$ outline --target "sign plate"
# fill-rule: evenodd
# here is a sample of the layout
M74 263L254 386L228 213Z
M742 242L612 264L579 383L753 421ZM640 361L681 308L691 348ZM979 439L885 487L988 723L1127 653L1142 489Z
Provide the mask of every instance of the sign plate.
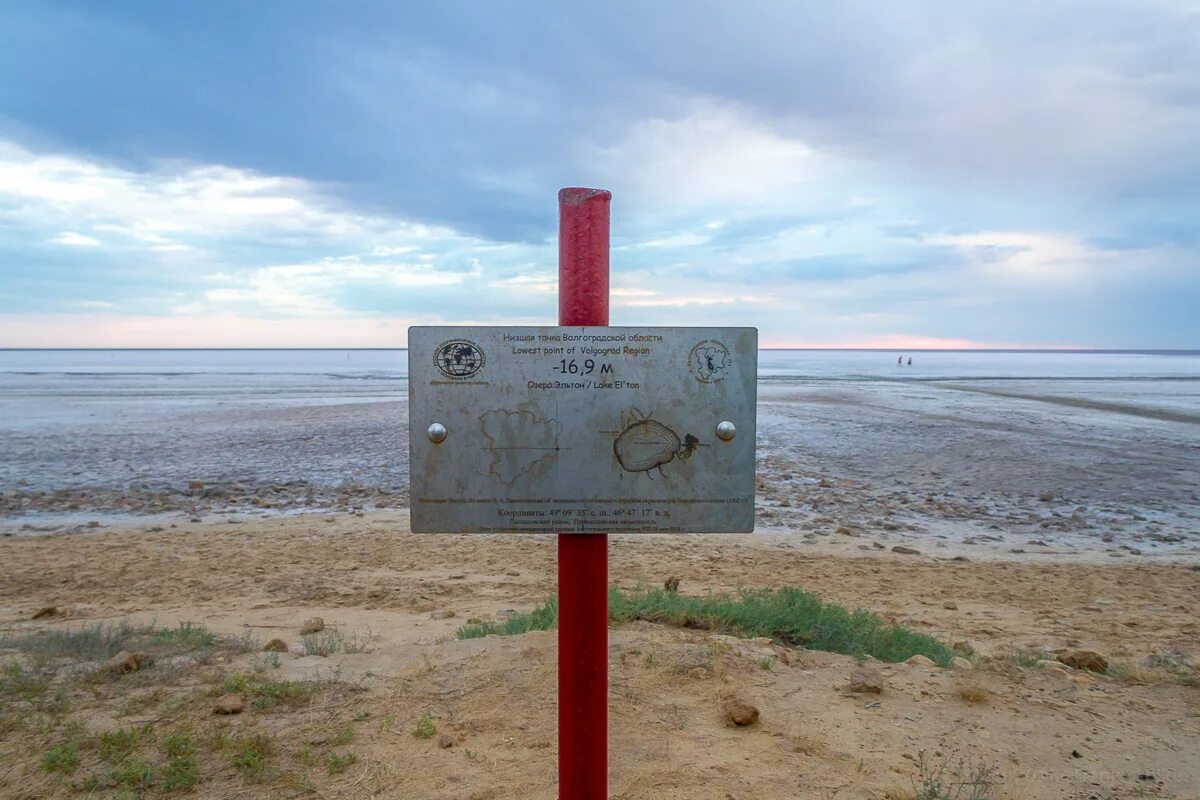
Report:
M757 330L752 328L543 327L415 327L408 329L411 514L413 532L621 533L750 532L754 527Z

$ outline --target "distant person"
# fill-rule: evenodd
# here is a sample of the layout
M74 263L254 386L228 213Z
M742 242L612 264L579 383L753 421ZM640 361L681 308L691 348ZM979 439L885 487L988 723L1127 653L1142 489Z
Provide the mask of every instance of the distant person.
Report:
M898 356L897 361L897 365L902 365L903 361L903 356Z
M907 365L910 366L912 365L912 357L909 357L907 361Z

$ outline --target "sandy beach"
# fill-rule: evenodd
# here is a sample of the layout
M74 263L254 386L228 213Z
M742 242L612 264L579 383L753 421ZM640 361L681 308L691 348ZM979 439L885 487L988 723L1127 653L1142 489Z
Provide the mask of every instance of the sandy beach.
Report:
M1200 788L1200 694L1191 655L1200 643L1200 572L1192 565L1139 559L1037 562L1021 554L969 560L858 550L853 537L827 537L815 545L793 534L612 538L612 581L621 587L654 586L675 575L684 594L792 585L936 636L970 654L971 669L878 663L885 682L880 695L847 692L854 658L639 621L610 631L611 797L911 798L914 781L937 764L954 771L963 763L987 766L998 798L1194 797ZM549 537L419 536L407 533L404 513L375 512L237 522L180 523L177 528L119 527L83 535L12 538L1 542L0 625L7 643L36 630L68 630L106 621L166 626L191 620L248 645L194 663L185 656L122 680L69 689L66 713L88 735L147 723L157 732L221 730L236 739L257 731L272 736L275 781L249 784L219 751L202 751L199 797L416 797L447 798L554 797L556 643L552 632L459 641L452 636L462 622L529 608L554 591L554 546ZM0 795L11 797L74 796L65 782L39 769L38 758L55 734L35 735L10 720L0 747ZM213 716L213 687L239 673L277 681L324 681L300 708L251 709L232 717ZM1095 650L1110 660L1110 674L1036 665L1032 659L1075 648ZM314 615L355 646L324 655L307 654L298 631ZM727 726L720 708L731 696L755 705L761 717L750 727ZM330 753L353 753L356 761L341 775L324 768ZM262 644L276 637L291 649L264 666ZM426 714L439 734L427 740L411 735ZM55 615L33 620L47 606Z

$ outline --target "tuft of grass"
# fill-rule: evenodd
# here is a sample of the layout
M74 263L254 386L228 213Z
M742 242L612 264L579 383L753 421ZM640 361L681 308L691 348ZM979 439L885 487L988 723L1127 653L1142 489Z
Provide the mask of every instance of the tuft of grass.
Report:
M195 751L195 745L189 732L185 730L181 730L170 734L163 739L161 745L164 752L169 758L179 758L194 755Z
M347 752L343 757L336 754L330 754L328 764L328 770L330 774L340 774L357 761L357 756L352 752Z
M981 683L975 680L972 679L968 680L964 680L957 685L955 691L959 698L970 704L981 704L987 702L991 696L991 691Z
M353 725L349 723L343 728L332 738L331 743L334 747L348 744L353 740L355 733Z
M170 759L162 770L162 787L165 792L190 789L196 785L199 778L197 761L194 756L189 754L176 756Z
M274 750L274 744L271 737L263 733L255 733L247 736L235 738L230 745L233 751L232 762L247 782L264 782L268 776L269 759Z
M38 700L44 696L49 686L48 679L32 671L23 669L18 662L9 662L0 673L0 695L33 702Z
M118 763L130 756L136 748L143 734L149 732L147 728L140 729L132 727L102 732L98 735L97 744L99 757L104 761L111 763Z
M41 766L46 772L62 774L70 774L79 766L79 760L75 745L71 742L53 748L44 752L41 758Z
M900 662L919 653L942 665L950 664L955 655L954 650L932 637L899 625L888 624L871 611L850 609L822 601L814 595L795 588L743 590L736 596L721 594L692 597L657 589L627 592L615 587L609 589L609 621L616 624L639 620L750 637L768 637L786 645L866 657L870 656L885 662ZM488 622L460 627L456 635L462 640L491 634L508 635L552 628L556 621L556 603L552 597L545 604L527 612L513 615L501 623Z
M0 649L14 649L44 659L69 659L77 661L94 661L108 659L123 650L130 651L143 650L158 654L186 652L211 648L218 638L201 625L185 622L173 628L160 628L152 624L135 626L125 622L114 625L97 624L76 629L53 629L16 636L10 635L0 636Z
M123 786L133 790L141 791L149 788L153 779L151 767L146 761L139 757L131 755L119 763L115 769L110 772L109 776L110 780L119 786Z
M371 634L369 630L364 634L357 633L345 634L336 627L330 627L318 633L308 634L302 637L302 642L306 655L314 655L325 657L340 652L347 654L357 654L370 653L374 651L375 636Z
M416 724L412 733L413 736L420 739L430 739L438 732L431 716L426 711L420 718Z
M460 639L478 638L490 635L520 635L532 630L548 630L557 623L557 599L552 596L542 605L528 612L520 612L513 614L501 621L484 621L477 624L470 624L460 627L455 636Z
M208 693L212 696L219 696L227 694L238 694L244 696L256 710L269 711L282 706L294 708L309 702L320 689L319 683L305 681L267 680L259 676L244 674L236 674L225 678L211 688Z
M996 800L1000 784L994 768L984 763L961 762L952 768L945 760L936 765L928 761L924 753L920 753L918 763L921 777L913 782L913 800Z

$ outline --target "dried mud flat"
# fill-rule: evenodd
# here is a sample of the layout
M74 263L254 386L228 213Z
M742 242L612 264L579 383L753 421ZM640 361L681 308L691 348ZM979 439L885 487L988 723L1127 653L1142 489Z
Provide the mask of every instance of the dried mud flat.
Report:
M463 622L532 607L554 590L554 543L547 537L413 536L402 511L187 524L156 532L143 523L79 535L0 540L0 664L10 663L0 709L0 797L182 796L209 798L294 797L555 798L556 649L553 631L460 641L452 636ZM1193 659L1200 648L1200 573L1193 564L1144 559L1056 559L1053 564L983 548L961 560L862 548L858 537L757 534L749 536L612 537L611 580L621 587L655 586L674 575L684 594L793 585L851 607L862 607L975 653L972 669L877 663L885 684L878 695L847 691L854 658L639 621L610 631L610 796L616 798L910 798L923 776L937 776L950 797L1069 798L1200 797L1200 691ZM224 637L202 651L163 652L156 665L118 676L62 669L41 686L16 681L38 664L19 644L32 634L119 623L174 629L179 622L199 623ZM1035 666L1036 655L1083 647L1107 656L1110 674ZM177 794L166 790L172 756L186 739L195 773ZM733 698L756 706L759 720L745 727L727 725L722 706ZM213 715L214 703L227 692L246 700L241 714ZM326 628L303 641L298 631L309 618L321 617ZM963 775L983 768L989 787L963 788ZM278 637L290 651L264 654L261 646ZM114 730L132 731L119 748Z

